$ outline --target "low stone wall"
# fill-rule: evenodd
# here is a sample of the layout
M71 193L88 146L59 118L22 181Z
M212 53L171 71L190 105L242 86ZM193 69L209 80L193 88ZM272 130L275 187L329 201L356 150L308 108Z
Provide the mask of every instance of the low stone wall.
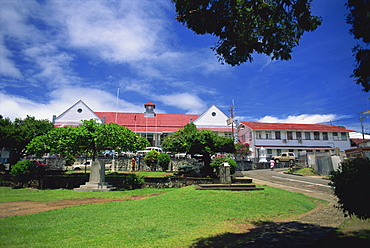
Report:
M151 188L179 188L191 185L203 184L218 183L219 181L218 179L200 178L185 178L180 177L172 178L154 178L146 177L144 187Z
M51 157L40 160L51 166L50 167L49 170L66 170L70 169L65 166L65 158L60 158ZM131 164L131 158L118 157L114 159L115 165L119 171L132 171ZM193 164L195 160L193 159L179 159L171 158L169 166L169 171L177 171L179 167L184 165ZM147 166L141 157L139 165L136 165L135 170L146 171L152 170ZM96 160L103 164L112 164L112 157L105 158L107 157L98 157ZM88 160L91 160L91 158L85 158L79 157L74 161L82 164ZM159 170L161 168L156 168Z
M30 181L25 187L33 187L43 189L61 189L59 188L70 189L77 188L81 185L85 184L89 179L89 174L65 175L57 175L59 174L52 175L48 174L38 178L38 179ZM174 177L163 178L151 177L145 177L144 179L145 181L143 187L150 188L179 188L191 185L219 183L219 179L206 178ZM105 177L105 181L109 184L115 187L120 188L124 188L125 175L110 175ZM10 174L2 174L1 176L0 185L3 186L13 187L17 185L12 181ZM251 182L250 179L242 180L244 179L233 179L232 182L235 183L247 183Z

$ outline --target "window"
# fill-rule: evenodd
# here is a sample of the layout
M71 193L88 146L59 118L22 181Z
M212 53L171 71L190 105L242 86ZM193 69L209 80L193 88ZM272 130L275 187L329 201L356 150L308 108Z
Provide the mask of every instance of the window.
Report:
M262 132L261 131L257 131L256 133L257 137L257 139L262 139Z
M341 139L342 141L346 141L347 140L347 136L345 132L341 132Z
M323 132L323 140L328 140L328 133L327 132Z
M296 132L296 139L301 140L302 139L302 135L301 132Z
M287 134L287 138L288 140L292 140L293 138L293 133L290 131L288 131Z
M294 152L294 149L289 149L289 152Z
M272 149L267 149L267 153L268 155L272 155Z
M281 139L281 135L280 131L275 131L275 139Z
M306 140L310 140L311 138L310 132L305 132L305 138Z
M333 132L333 140L339 140L338 133L337 132Z
M281 149L277 149L277 155L280 155L281 153Z
M82 113L83 110L80 108L78 109L77 110L78 113Z
M318 132L314 132L314 140L320 140L320 133Z
M266 134L266 139L271 139L271 132L270 131L266 131L265 136Z

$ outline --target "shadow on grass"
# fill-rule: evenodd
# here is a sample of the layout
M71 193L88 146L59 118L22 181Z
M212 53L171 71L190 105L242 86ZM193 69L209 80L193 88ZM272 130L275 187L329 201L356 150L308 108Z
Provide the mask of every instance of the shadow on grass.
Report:
M369 247L369 240L365 238L355 237L352 239L348 240L347 246L341 246L342 239L335 228L318 226L318 225L300 223L295 221L291 222L280 223L272 222L264 222L252 223L255 227L244 233L228 233L206 238L199 239L190 247L197 248L205 247L222 248L245 248L243 247L252 248L290 248L313 247L317 248L322 247L328 248L331 247ZM326 243L327 237L331 237L333 241Z
M357 230L359 231L348 232L344 234L344 233L337 231L332 231L324 237L315 242L310 246L308 248L324 247L326 248L330 247L341 248L346 248L350 247L357 248L369 248L370 246L370 230Z

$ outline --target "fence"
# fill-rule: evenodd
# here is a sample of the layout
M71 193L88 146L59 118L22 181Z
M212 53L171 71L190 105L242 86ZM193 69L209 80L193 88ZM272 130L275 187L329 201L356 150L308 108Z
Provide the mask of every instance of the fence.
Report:
M65 167L65 158L50 157L43 160L46 164L50 165L50 170L70 170L72 167ZM116 157L114 160L115 167L120 171L132 171L131 162L131 158ZM194 163L194 159L181 158L179 159L171 158L170 164L168 169L172 171L177 171L180 166L186 165ZM136 164L135 170L148 171L151 169L144 162L143 158L141 158L139 164ZM112 164L113 158L109 157L98 157L96 160L101 164ZM79 157L74 161L81 164L89 160L92 160L92 158L86 157Z

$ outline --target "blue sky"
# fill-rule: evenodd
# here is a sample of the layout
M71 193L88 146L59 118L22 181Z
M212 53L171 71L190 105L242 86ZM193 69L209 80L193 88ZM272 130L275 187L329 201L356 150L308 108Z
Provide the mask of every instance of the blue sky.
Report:
M80 99L95 111L144 112L143 104L149 101L155 103L157 113L190 114L200 114L213 104L228 114L228 110L234 101L237 119L241 121L248 121L331 124L361 131L358 113L370 109L369 96L350 76L355 63L351 50L354 45L362 43L349 34L349 25L345 23L345 16L348 12L345 6L345 0L312 0L312 13L323 17L323 23L316 31L304 34L298 47L294 49L291 61L271 61L266 55L254 55L254 62L235 67L220 64L210 47L218 40L214 37L197 35L176 21L174 7L170 0L112 1L46 0L34 1L0 0L0 114L9 118L32 116L41 119L51 119L53 115L59 115ZM364 120L365 132L370 132L370 118Z

